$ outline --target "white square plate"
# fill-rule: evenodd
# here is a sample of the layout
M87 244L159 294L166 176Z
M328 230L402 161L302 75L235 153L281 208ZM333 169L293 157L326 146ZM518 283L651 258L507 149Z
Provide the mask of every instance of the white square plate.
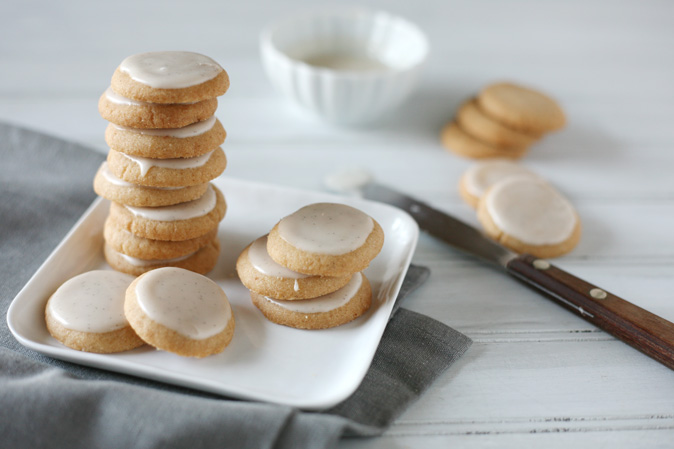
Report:
M236 329L232 342L223 353L202 359L185 358L146 346L132 351L107 355L80 352L63 346L49 335L44 322L44 307L49 296L66 280L84 271L109 268L102 256L102 229L109 208L107 200L97 199L12 302L7 317L9 328L20 343L39 352L58 359L234 397L281 403L308 409L327 408L347 398L360 384L374 356L417 243L419 230L413 219L403 211L390 206L365 200L259 184L221 177L213 182L226 196L228 211L218 230L222 248L218 264L208 276L219 284L229 297L236 321ZM298 330L268 322L251 303L248 290L240 283L235 272L235 261L245 246L258 237L267 233L278 220L305 205L313 202L339 202L351 205L369 214L381 224L386 236L382 251L365 272L373 287L373 305L365 315L343 326L319 331Z

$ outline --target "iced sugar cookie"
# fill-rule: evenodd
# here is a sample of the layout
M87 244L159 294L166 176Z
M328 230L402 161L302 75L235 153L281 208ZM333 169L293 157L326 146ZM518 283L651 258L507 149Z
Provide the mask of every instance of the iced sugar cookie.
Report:
M528 253L540 258L550 258L560 256L572 250L578 243L581 233L581 225L579 217L570 202L546 182L532 177L513 177L494 184L481 199L478 206L478 218L488 235L505 246L519 253Z
M227 207L224 197L217 187L211 184L202 197L195 200L170 206L154 207L134 207L111 202L109 218L115 226L147 239L180 241L198 237L214 229L224 217Z
M541 136L526 134L510 128L503 124L493 119L481 111L475 99L472 99L461 106L457 114L457 121L460 127L468 134L483 142L498 148L506 148L525 149L538 140Z
M215 227L203 235L187 240L177 241L159 240L149 239L137 236L126 230L118 226L116 222L108 218L105 223L103 233L106 244L116 251L132 257L148 260L159 259L170 259L179 258L194 253L214 240L217 236L218 226Z
M111 201L131 206L150 207L167 206L189 201L199 198L205 193L208 187L209 183L198 184L193 186L183 187L150 187L133 184L122 180L112 173L109 169L107 162L103 162L94 179L93 188L98 195Z
M169 267L154 270L140 276L127 288L124 310L129 323L140 337L149 344L159 349L185 356L201 358L222 352L230 342L234 333L235 321L227 296L218 284L206 277L187 270Z
M333 292L344 286L351 279L351 273L340 277L312 276L296 272L280 265L273 261L267 252L267 235L259 238L243 250L237 261L236 268L241 282L249 289L261 295L283 300L291 300L312 298Z
M119 178L130 183L152 187L183 187L206 183L218 177L225 170L227 162L224 152L220 147L210 152L200 156L187 158L156 159L128 155L111 149L108 153L107 161L110 171Z
M538 178L537 175L525 167L510 160L504 159L489 159L477 163L465 171L460 180L459 187L459 191L463 199L472 207L477 208L479 200L489 187L504 179L515 176L529 176Z
M384 233L380 225L368 215L357 209L346 205L333 203L316 203L304 207L279 221L269 233L267 247L270 257L277 263L300 273L323 276L342 276L364 270L380 251L384 242Z
M507 158L514 159L521 158L526 152L529 147L517 148L502 148L491 145L476 138L469 134L456 123L453 121L444 126L441 132L441 141L444 147L454 153L463 157L479 159L486 158Z
M127 57L114 72L111 82L112 89L120 95L134 100L155 103L188 103L197 102L223 95L229 87L229 79L227 73L219 64L209 57L197 53L180 51L163 51L137 54Z
M251 298L254 304L263 314L266 318L275 323L302 329L323 329L338 326L351 321L360 316L368 310L371 304L372 294L369 282L362 273L355 273L344 287L332 293L317 298L301 300L285 301L263 296L251 291Z
M124 315L123 307L126 290L135 277L113 271L98 270L86 272L74 277L62 284L48 300L45 311L46 326L52 336L65 345L76 350L98 353L111 353L129 350L145 344L132 329Z
M488 115L511 128L535 135L557 130L563 127L566 121L565 114L556 101L541 92L519 85L511 83L497 83L488 86L481 91L477 99L480 109Z
M209 273L214 268L217 263L220 252L220 241L216 238L193 253L179 257L168 259L143 259L129 256L115 250L105 243L104 248L104 255L107 263L114 269L118 271L136 276L158 268L169 267L181 268L201 274Z
M218 103L216 97L197 102L182 104L164 104L143 102L124 97L114 92L112 88L108 88L100 97L98 105L99 113L104 119L121 126L146 129L167 128L176 128L183 127L196 122L206 120L215 113Z
M105 136L106 142L113 150L133 156L164 159L177 158L188 158L200 156L214 150L224 143L227 134L217 117L212 116L202 121L193 123L181 128L163 129L137 129L121 126L111 123L106 129Z

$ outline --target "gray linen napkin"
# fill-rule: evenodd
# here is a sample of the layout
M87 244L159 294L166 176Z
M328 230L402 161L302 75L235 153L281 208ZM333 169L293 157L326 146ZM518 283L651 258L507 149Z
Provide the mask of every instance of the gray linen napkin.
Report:
M0 327L0 446L10 448L119 448L331 448L341 436L377 436L441 374L468 349L471 343L469 338L435 320L402 308L396 310L388 325L370 368L358 390L342 403L324 412L305 412L285 406L227 399L205 393L51 359L23 347L11 335L4 319ZM11 301L95 197L91 187L93 177L103 156L79 145L0 122L0 294L0 310L4 317ZM428 276L427 268L412 266L397 302Z

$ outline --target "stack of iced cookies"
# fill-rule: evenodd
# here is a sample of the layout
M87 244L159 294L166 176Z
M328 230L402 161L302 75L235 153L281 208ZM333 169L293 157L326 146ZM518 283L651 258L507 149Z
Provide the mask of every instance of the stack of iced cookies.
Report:
M441 133L441 141L447 149L461 156L471 158L509 158L514 159L522 157L533 143L542 138L544 134L560 129L565 125L566 119L563 111L556 101L544 94L533 89L510 83L498 83L487 86L477 96L466 101L459 109L456 117L445 126Z
M224 69L212 59L197 53L172 51L137 54L126 58L114 72L110 86L99 99L99 113L110 122L104 135L110 148L107 160L98 171L93 184L96 193L112 202L104 230L106 260L114 269L136 276L159 267L178 267L205 274L215 266L220 249L216 230L226 211L225 197L210 181L219 176L226 167L226 157L220 146L225 140L226 132L214 114L217 107L217 97L224 94L229 86L229 78Z
M342 204L328 203L316 203L304 207L279 221L268 235L259 238L243 250L237 261L237 272L243 284L250 290L253 303L267 319L275 323L302 329L325 329L345 324L360 316L369 309L372 299L372 291L368 280L362 272L380 252L384 242L384 233L380 225L371 217L359 210Z

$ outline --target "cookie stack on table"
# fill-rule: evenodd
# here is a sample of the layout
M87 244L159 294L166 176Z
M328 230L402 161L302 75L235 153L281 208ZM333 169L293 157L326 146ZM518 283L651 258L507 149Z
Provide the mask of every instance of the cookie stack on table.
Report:
M113 74L111 85L99 99L99 113L110 122L104 135L110 148L107 160L95 175L94 186L96 193L112 202L104 230L106 260L116 270L135 275L157 268L170 266L188 269L204 275L216 265L220 249L216 231L227 210L224 196L210 181L218 177L226 168L226 157L220 146L225 140L226 132L214 114L217 107L217 97L224 94L229 86L229 78L224 69L211 58L197 53L170 51L137 54L126 58Z
M253 303L267 319L275 323L302 329L323 329L338 326L349 322L365 313L371 305L372 293L368 279L362 273L381 250L384 242L384 233L380 225L371 217L359 210L342 204L330 203L314 203L306 206L279 221L268 235L259 238L243 250L237 261L237 272L243 284L250 290Z
M447 149L461 156L471 158L505 158L516 159L522 157L528 150L531 145L539 140L547 133L561 129L566 121L563 110L554 100L543 93L527 87L510 83L496 83L485 87L477 96L466 101L459 109L455 118L444 127L441 133L441 141Z

